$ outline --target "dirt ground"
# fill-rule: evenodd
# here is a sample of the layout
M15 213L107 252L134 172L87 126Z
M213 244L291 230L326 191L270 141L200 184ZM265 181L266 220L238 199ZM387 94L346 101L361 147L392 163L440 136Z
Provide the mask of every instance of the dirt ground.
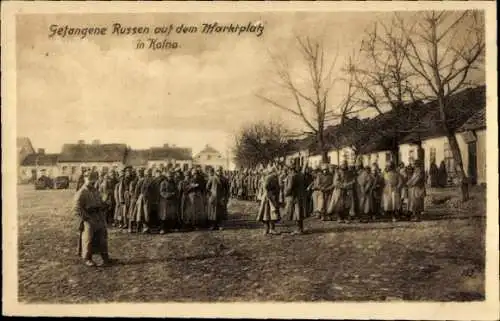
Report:
M278 229L284 233L278 236L264 236L261 226L254 220L257 209L256 203L231 201L229 220L222 231L200 231L159 235L132 235L110 229L109 241L110 255L120 261L118 265L105 268L90 268L83 266L76 255L77 233L76 220L69 211L74 190L35 191L33 186L18 186L19 260L19 302L64 303L202 301L374 301L401 300L466 301L484 299L485 207L485 190L477 187L473 192L471 201L460 206L451 205L450 201L440 201L437 191L422 222L389 222L342 224L335 222L322 222L312 218L306 220L307 235L290 236L291 225L287 222L281 223Z

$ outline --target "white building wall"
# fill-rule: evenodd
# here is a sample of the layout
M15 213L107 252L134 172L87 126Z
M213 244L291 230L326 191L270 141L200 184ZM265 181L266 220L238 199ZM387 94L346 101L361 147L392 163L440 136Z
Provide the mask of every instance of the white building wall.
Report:
M120 171L125 165L121 162L61 162L63 163L58 163L57 168L58 166L59 175L64 176L69 176L71 180L76 181L81 174L83 168L90 168L100 172L105 168L108 170L114 169Z
M487 151L486 130L481 130L476 132L477 142L476 141L477 149L477 180L478 184L486 183L487 179L486 167ZM497 152L496 148L491 152Z
M45 175L49 177L54 178L61 175L58 167L59 166L55 165L53 166L19 166L19 174L18 176L21 182L27 181L33 178L33 171L37 171L36 172L37 177L40 177L43 171L45 171Z

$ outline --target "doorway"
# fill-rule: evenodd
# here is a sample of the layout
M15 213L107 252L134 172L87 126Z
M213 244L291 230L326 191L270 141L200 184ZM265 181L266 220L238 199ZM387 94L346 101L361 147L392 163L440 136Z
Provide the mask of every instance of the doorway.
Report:
M476 185L477 183L477 146L475 141L473 142L469 142L468 145L468 175L470 179L471 184Z

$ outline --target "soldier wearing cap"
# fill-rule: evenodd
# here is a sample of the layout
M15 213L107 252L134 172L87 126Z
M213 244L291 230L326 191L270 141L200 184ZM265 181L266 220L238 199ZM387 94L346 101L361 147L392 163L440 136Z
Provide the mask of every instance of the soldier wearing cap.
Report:
M84 260L85 265L92 266L96 265L92 259L93 252L101 254L104 265L109 265L113 261L109 258L108 251L106 219L106 215L104 211L105 206L101 199L98 190L94 187L99 175L95 172L86 172L84 184L76 194L74 200L72 211L80 219L79 229L80 233L78 253Z
M220 222L226 218L227 205L227 201L229 197L229 184L227 179L223 175L222 167L220 167L214 172L213 168L210 171L210 176L207 183L208 201L207 211L209 223L212 230L219 229Z

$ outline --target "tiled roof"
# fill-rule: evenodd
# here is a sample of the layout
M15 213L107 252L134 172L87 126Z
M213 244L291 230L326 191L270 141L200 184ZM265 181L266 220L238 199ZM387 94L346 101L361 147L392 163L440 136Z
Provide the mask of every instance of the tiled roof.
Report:
M209 145L206 145L203 150L198 153L197 156L201 154L209 153L212 154L220 154L220 152L216 150L216 149Z
M190 148L168 147L154 147L149 150L148 160L153 160L173 159L177 160L192 160L192 152Z
M21 166L53 166L57 165L58 158L59 154L28 154L24 159L21 164Z
M150 152L150 151L151 150L148 149L144 150L129 150L127 154L125 164L129 166L135 166L133 167L139 166L143 166L147 165L148 160Z
M481 129L485 129L486 127L486 108L483 108L479 110L473 115L459 128L458 132L473 130Z
M486 104L485 85L479 87L466 89L450 97L450 100L447 105L448 109L445 111L448 119L447 126L453 131L458 131L462 125L478 111L485 108ZM446 135L443 127L440 122L439 109L436 101L427 103L424 107L427 113L419 120L419 126L401 140L402 143L409 143Z
M127 151L127 146L124 144L64 144L62 150L61 154L58 162L124 162Z

